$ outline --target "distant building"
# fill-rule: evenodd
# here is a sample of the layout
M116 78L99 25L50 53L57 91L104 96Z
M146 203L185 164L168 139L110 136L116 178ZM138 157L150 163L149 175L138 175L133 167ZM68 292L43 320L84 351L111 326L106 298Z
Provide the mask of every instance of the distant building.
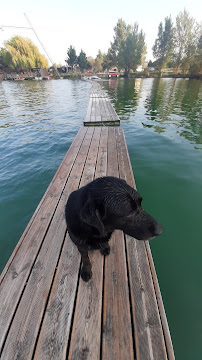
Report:
M136 69L137 72L142 72L144 70L142 65L138 65Z
M47 79L49 78L49 74L47 69L38 67L33 68L31 69L35 76L35 77L44 79L48 78Z
M115 67L111 67L109 70L110 73L111 71L114 72L118 72L118 67L114 66Z
M137 72L141 72L145 70L143 69L146 69L148 67L148 63L149 62L145 61L142 66L141 64L139 65L138 65L136 70Z

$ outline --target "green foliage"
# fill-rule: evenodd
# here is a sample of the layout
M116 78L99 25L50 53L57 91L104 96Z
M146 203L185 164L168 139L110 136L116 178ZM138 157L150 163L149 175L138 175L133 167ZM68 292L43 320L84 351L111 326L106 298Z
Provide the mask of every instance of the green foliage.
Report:
M72 70L77 63L77 57L75 48L71 45L68 50L67 53L68 57L65 61L69 64L68 65L72 67Z
M81 71L83 72L84 70L89 68L90 65L87 59L86 54L82 49L79 55L77 60Z
M4 66L4 67L8 67L8 63L10 62L10 55L6 49L4 48L0 48L0 64Z
M146 51L145 38L145 36L141 29L140 33L138 29L138 24L133 24L135 25L127 28L128 29L127 34L125 39L121 41L120 47L118 55L118 64L120 68L124 68L125 70L125 74L126 76L130 76L130 72L131 70L135 71L138 65L143 63Z
M188 71L191 65L193 65L195 56L197 51L197 45L199 37L199 27L194 20L184 8L184 11L179 13L176 19L175 36L174 62L176 70L176 74L180 68L184 69L184 73Z
M103 60L104 58L102 53L100 49L98 52L98 54L95 60L95 70L98 71L102 71L103 67L102 68Z
M30 39L27 39L20 36L15 36L10 40L5 42L5 48L1 49L1 57L6 65L12 70L21 71L33 68L34 67L39 67L48 68L48 61L44 55L40 54L38 48L34 45Z
M114 28L114 40L111 44L110 52L111 60L111 65L117 64L118 62L118 54L121 46L121 42L126 39L128 32L128 27L123 19L118 19L118 21L115 27Z
M151 61L149 65L157 68L156 77L166 68L176 68L176 73L180 72L198 74L202 74L202 27L198 25L185 9L184 11L179 13L176 19L176 24L174 27L171 17L167 17L159 24L158 31L158 35L153 46L153 54L156 60L152 63ZM114 36L107 53L102 53L100 49L95 60L91 58L90 62L86 63L87 60L86 55L82 50L77 60L75 49L71 45L68 51L68 58L66 61L73 69L78 61L81 71L87 68L91 68L95 71L101 71L117 66L121 69L125 69L125 75L129 76L131 71L135 71L138 65L143 65L146 53L145 35L141 29L139 32L138 24L131 25L127 25L123 19L118 19L116 26L114 28Z
M173 52L174 44L174 31L172 23L171 18L166 17L165 20L165 26L163 26L162 21L159 25L158 32L158 37L155 41L153 48L153 52L154 58L158 59L158 66L160 70L160 71L166 67L171 58Z
M153 54L156 59L155 66L159 69L161 73L164 68L172 67L175 68L175 73L182 72L185 74L189 72L199 74L202 70L202 63L201 65L202 54L200 50L200 37L202 34L202 28L196 22L189 14L186 10L177 14L175 28L173 25L170 17L165 17L165 26L163 26L162 21L159 25L158 32L158 36L154 43L153 50Z
M190 67L190 72L191 74L200 75L202 72L202 29L201 27L200 34L197 45L194 60Z

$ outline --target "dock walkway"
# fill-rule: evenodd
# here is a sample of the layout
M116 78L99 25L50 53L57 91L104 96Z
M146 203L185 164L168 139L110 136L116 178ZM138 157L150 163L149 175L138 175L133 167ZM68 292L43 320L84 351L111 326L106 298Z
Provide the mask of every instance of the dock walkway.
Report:
M93 276L87 284L80 277L81 258L76 246L72 243L67 232L64 215L64 207L70 193L95 178L108 175L122 178L135 187L133 174L122 128L118 127L101 127L81 127L61 164L3 271L0 281L0 336L1 360L67 360L152 360L174 359L172 344L153 262L148 242L138 241L124 234L120 231L115 231L110 241L111 253L106 258L97 251L90 253Z
M120 120L114 109L108 96L106 92L103 91L100 87L98 83L91 81L92 86L90 90L90 98L88 106L86 115L84 121L84 126L119 126L120 124Z

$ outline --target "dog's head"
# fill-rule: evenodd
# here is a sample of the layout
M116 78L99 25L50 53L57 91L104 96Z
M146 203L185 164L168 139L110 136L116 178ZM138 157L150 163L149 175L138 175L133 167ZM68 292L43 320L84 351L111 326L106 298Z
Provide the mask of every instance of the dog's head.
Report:
M149 240L156 236L160 235L163 231L161 224L157 222L154 218L144 211L141 205L142 199L138 192L130 186L123 180L111 177L105 177L96 180L89 184L88 197L86 202L81 212L81 216L84 221L95 228L100 236L104 236L108 232L116 229L120 229L126 234L134 237L139 240Z

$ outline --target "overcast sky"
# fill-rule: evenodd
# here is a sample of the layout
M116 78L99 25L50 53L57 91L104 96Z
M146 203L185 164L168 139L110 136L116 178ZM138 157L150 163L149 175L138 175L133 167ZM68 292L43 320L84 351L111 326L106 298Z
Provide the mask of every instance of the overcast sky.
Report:
M5 1L1 0L0 15L0 25L30 26L24 16L24 12L29 17L47 51L54 62L65 64L64 60L66 57L68 47L71 45L75 46L78 55L82 47L86 55L96 57L99 49L103 52L107 52L114 35L113 29L116 24L118 19L121 18L128 24L132 24L137 21L140 28L142 28L146 35L147 53L147 60L152 59L152 47L156 38L159 24L165 17L171 15L174 22L178 13L185 8L189 13L198 22L202 22L202 1L198 0L170 0L166 1L130 0L122 1L116 0L101 0L103 1L83 0L72 1L64 0L33 0L11 0ZM42 53L44 52L32 30L6 28L0 31L0 47L3 46L4 41L9 39L14 35L20 35L24 37L29 37L39 48Z

